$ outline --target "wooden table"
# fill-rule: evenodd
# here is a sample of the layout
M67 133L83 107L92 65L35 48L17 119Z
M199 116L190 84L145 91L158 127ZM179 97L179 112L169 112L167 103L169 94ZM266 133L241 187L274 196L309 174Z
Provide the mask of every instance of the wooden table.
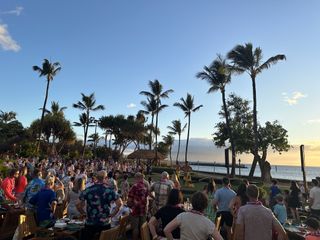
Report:
M3 239L12 238L19 224L19 221L20 215L25 213L25 210L20 208L9 208L8 211L4 212L1 212L2 216L3 216L3 220L2 224L0 228L0 240Z

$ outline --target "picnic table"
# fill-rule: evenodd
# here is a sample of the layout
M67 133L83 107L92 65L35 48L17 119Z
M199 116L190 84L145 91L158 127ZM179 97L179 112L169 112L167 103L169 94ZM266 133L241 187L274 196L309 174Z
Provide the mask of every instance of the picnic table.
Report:
M288 235L288 238L291 240L304 240L307 233L306 228L302 226L290 225L285 225L284 227Z

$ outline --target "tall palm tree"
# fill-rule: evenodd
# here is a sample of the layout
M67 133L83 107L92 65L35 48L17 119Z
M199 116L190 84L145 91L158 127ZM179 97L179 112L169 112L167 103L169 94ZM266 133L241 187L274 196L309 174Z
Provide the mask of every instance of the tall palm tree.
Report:
M188 152L188 148L190 131L191 117L191 113L194 112L198 111L204 105L200 105L196 107L194 103L194 97L190 95L192 94L187 93L187 97L185 99L181 98L180 99L181 102L178 102L174 103L174 106L178 107L185 113L185 117L188 117L188 128L186 145L185 156L185 163L187 166L188 162L187 157Z
M178 165L178 160L180 149L181 138L181 134L185 129L187 125L186 123L182 128L181 121L179 120L175 120L173 121L172 122L172 126L170 126L166 127L170 130L169 134L173 134L173 135L177 134L178 136L178 147L176 159L176 165Z
M162 136L163 140L165 145L168 146L169 150L170 163L172 167L172 146L174 143L174 137L170 134L165 135L167 136Z
M93 111L103 110L106 108L102 105L100 105L96 106L96 100L94 94L95 93L93 93L89 95L88 96L82 93L81 92L82 97L82 101L78 101L77 103L73 104L73 107L82 110L86 115L86 122L84 136L83 152L82 154L84 155L85 148L86 144L88 131L91 122L90 112Z
M16 118L17 113L16 115L16 113L12 111L8 112L5 112L0 110L1 114L0 112L0 121L6 124L11 121L15 120Z
M43 104L41 117L40 124L39 135L37 151L38 152L40 145L40 141L42 132L43 124L43 120L46 108L47 101L48 97L50 81L54 80L53 79L61 69L60 63L58 62L52 63L48 61L50 60L44 59L42 64L42 68L38 66L32 66L33 70L39 73L39 77L46 77L47 83L45 95L44 104Z
M217 91L221 91L223 106L227 129L231 146L232 158L232 165L231 176L234 177L235 173L236 158L236 154L234 141L230 124L229 113L226 102L225 93L225 88L227 84L231 82L231 70L225 59L220 55L218 55L217 59L214 60L209 67L204 65L203 71L196 74L196 77L203 80L206 80L210 86L210 87L207 93L213 93Z
M73 126L80 127L84 128L83 129L83 136L85 136L86 128L86 126L87 122L88 122L86 113L83 113L79 115L79 122L75 122L74 121Z
M151 116L151 124L149 136L149 141L150 139L149 146L149 150L151 150L152 142L152 134L154 127L154 116L156 115L157 111L157 103L155 99L156 98L152 98L148 97L147 100L148 101L141 101L141 105L144 106L145 110L140 110L140 112L147 115L150 114Z
M253 121L254 143L254 150L253 148L254 158L253 163L248 177L253 177L253 176L257 162L259 161L261 171L262 175L264 171L262 164L259 160L258 145L258 133L257 110L256 83L256 76L262 72L263 70L267 69L272 65L277 63L278 61L286 59L286 55L280 54L270 57L266 62L262 62L263 55L262 54L262 49L259 47L253 49L253 45L251 43L247 43L243 45L237 45L228 53L228 57L233 64L233 69L238 72L241 73L245 72L250 75L252 81L253 97Z
M163 87L161 83L156 79L153 81L149 81L149 86L151 90L151 92L145 91L141 91L140 94L143 95L144 95L151 99L154 99L156 102L157 109L156 114L156 124L155 129L158 129L158 116L160 111L160 107L162 109L166 108L161 104L161 99L168 98L169 98L169 94L173 92L173 90L171 89L164 91L163 92ZM157 158L157 143L158 145L157 138L158 134L155 134L155 141L156 141L155 146L155 150L156 160Z

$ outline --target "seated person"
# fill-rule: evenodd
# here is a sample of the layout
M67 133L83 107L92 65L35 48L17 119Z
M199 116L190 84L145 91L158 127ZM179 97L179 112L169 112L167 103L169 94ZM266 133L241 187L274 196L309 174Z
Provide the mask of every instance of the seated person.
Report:
M309 232L306 236L305 239L306 240L320 240L319 222L317 219L310 217L305 222L306 225Z
M118 226L120 222L121 217L123 217L129 215L131 210L130 209L128 206L124 205L122 205L119 210L114 217L111 218L111 228ZM115 202L111 203L110 213L113 214L114 212L117 208L117 206Z
M54 191L53 192L55 180L54 177L51 176L46 179L45 183L45 187L43 188L35 195L30 199L29 203L35 206L36 206L36 213L38 225L42 227L51 227L54 223L54 214L57 204L56 195Z
M165 237L165 236L162 230L163 230L166 225L173 220L176 216L185 211L181 208L180 204L181 204L183 200L183 197L181 191L177 189L172 189L169 194L167 202L167 204L163 207L158 210L154 216L152 216L148 224L149 226L150 231L153 237L153 239L161 239L161 237ZM172 232L173 237L176 239L180 239L180 229L178 228ZM159 226L160 221L162 223L160 228L160 232L159 230L158 234L156 230Z
M287 210L285 205L284 204L284 199L282 195L278 194L275 198L275 199L277 203L274 205L273 210L273 211L279 222L283 225L286 223L287 219Z

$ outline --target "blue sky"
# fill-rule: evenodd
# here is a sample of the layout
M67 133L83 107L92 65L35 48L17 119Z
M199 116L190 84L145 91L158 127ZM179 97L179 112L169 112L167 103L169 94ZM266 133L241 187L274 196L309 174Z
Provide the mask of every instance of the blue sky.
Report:
M171 88L175 91L165 103L171 106L160 114L160 126L162 134L166 134L166 127L176 118L184 119L183 113L171 105L189 92L194 95L196 104L204 104L203 108L192 116L191 137L211 139L214 124L219 120L217 113L220 109L221 101L221 94L205 94L209 87L206 82L196 79L195 75L205 65L209 65L218 53L225 54L237 44L249 42L262 48L265 58L281 53L286 54L287 61L281 62L262 73L257 79L258 115L260 122L279 120L288 131L291 144L308 144L319 147L320 117L318 105L319 100L319 90L318 69L320 65L318 54L320 50L320 30L319 1L207 1L176 0L150 1L145 0L109 1L100 0L90 1L71 0L65 1L43 1L1 0L0 11L0 78L1 84L0 109L4 111L16 111L19 119L26 127L41 114L37 109L42 107L46 83L32 69L33 64L40 66L44 58L61 63L62 69L51 84L48 102L59 101L60 105L67 106L66 115L72 122L78 120L79 111L70 107L81 98L80 92L87 94L95 92L97 103L105 105L106 111L95 113L95 117L112 114L134 114L141 108L140 101L145 99L138 94L142 90L148 90L147 81L158 79L166 89ZM251 82L248 75L241 75L233 78L232 82L227 88L227 93L234 92L248 99L252 98ZM81 128L76 131L81 135Z

